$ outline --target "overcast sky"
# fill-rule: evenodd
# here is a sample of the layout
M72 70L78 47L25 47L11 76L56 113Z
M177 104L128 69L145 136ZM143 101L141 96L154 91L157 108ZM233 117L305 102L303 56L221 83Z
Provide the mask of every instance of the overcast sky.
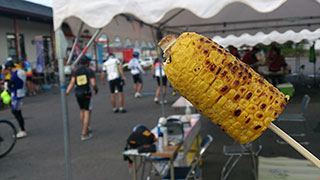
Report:
M52 1L54 0L25 0L28 1L39 4L50 7L52 7Z

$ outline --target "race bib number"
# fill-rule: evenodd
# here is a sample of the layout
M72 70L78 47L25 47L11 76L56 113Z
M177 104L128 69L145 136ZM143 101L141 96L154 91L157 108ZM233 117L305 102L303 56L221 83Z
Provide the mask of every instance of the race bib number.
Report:
M78 86L85 85L88 83L87 80L87 76L85 75L81 75L76 77L77 83Z

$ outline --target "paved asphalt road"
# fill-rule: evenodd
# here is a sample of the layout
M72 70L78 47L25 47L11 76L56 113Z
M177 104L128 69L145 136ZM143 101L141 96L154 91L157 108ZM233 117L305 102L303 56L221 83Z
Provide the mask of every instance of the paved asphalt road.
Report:
M126 139L135 125L139 124L143 124L150 128L156 125L157 121L161 114L160 105L153 103L154 91L156 87L156 82L151 78L150 71L149 74L143 77L144 79L143 98L139 99L133 97L132 79L130 74L126 74L128 79L125 88L125 108L129 111L125 114L114 114L109 103L109 88L100 86L100 90L98 95L93 98L93 110L91 128L92 126L94 136L91 140L83 142L80 139L80 135L81 129L79 117L79 110L73 93L68 98L71 150L72 176L74 180L127 180L131 179L127 162L123 161L121 153L124 147ZM60 96L58 87L51 90L40 94L34 97L26 97L23 107L23 113L29 136L26 138L18 140L12 152L0 160L0 180L66 180L65 173L62 117ZM234 142L216 126L211 123L208 119L202 116L201 118L202 126L201 135L211 134L214 139L212 146L209 149L203 165L203 180L219 179L221 169L228 158L222 154L222 145ZM320 146L319 142L320 134L312 131L319 121L320 94L319 89L308 89L303 87L296 89L295 97L291 101L286 111L295 111L299 108L299 104L303 94L308 91L312 98L307 114L308 122L307 127L308 129L307 140L312 143L306 147L317 156L320 157ZM287 145L278 145L276 142L277 137L269 129L259 140L263 146L261 155L266 156L282 156L302 158L296 151ZM252 169L249 157L243 157L231 175L229 179L245 180L249 180L253 179L251 171ZM172 89L169 87L167 99L169 103L165 105L165 114L170 115L174 113L173 109L169 106L179 97L171 95ZM9 110L0 111L0 119L9 119L17 125L15 120Z

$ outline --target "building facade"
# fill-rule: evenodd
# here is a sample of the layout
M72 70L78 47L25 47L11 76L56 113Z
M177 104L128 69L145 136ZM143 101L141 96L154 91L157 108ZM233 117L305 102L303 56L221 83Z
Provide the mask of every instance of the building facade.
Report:
M43 6L29 2L21 0L0 0L0 64L4 63L9 56L14 59L18 59L21 57L27 58L32 64L34 69L37 62L37 58L39 58L39 52L43 52L43 59L46 65L50 64L54 64L55 55L54 48L54 41L52 41L52 37L54 36L53 32L52 9L48 7ZM41 46L37 46L37 42L41 41Z

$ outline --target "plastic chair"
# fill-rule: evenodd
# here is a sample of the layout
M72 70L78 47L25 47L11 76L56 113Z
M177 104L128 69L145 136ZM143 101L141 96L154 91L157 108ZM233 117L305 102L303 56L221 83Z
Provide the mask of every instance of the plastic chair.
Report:
M306 111L308 106L311 99L309 95L305 94L301 102L301 108L300 113L286 113L280 114L278 118L277 119L278 122L303 123L304 129L305 130L306 130L306 123L305 125L306 119L304 115ZM290 136L304 137L307 134L303 131L299 133L295 132L288 132ZM278 139L277 142L281 144L285 144L286 143ZM307 142L298 142L301 144L310 144Z
M226 180L229 176L233 169L239 161L243 155L250 155L251 157L253 169L254 179L257 179L257 171L258 171L256 162L259 154L262 149L262 145L259 144L257 148L254 151L254 149L251 142L246 144L241 144L237 142L234 143L236 144L230 145L224 145L223 147L223 151L224 155L230 156L226 163L222 169L221 174L221 180Z
M191 178L194 179L199 179L201 174L200 171L199 162L201 158L204 154L207 149L210 145L213 139L212 136L208 135L202 140L200 147L201 145L201 148L199 152L197 153L196 154L190 163L189 166L175 167L174 168L174 175L175 175L174 179L177 180L187 180ZM164 175L163 180L169 180L171 179L170 174L170 169L165 176Z

